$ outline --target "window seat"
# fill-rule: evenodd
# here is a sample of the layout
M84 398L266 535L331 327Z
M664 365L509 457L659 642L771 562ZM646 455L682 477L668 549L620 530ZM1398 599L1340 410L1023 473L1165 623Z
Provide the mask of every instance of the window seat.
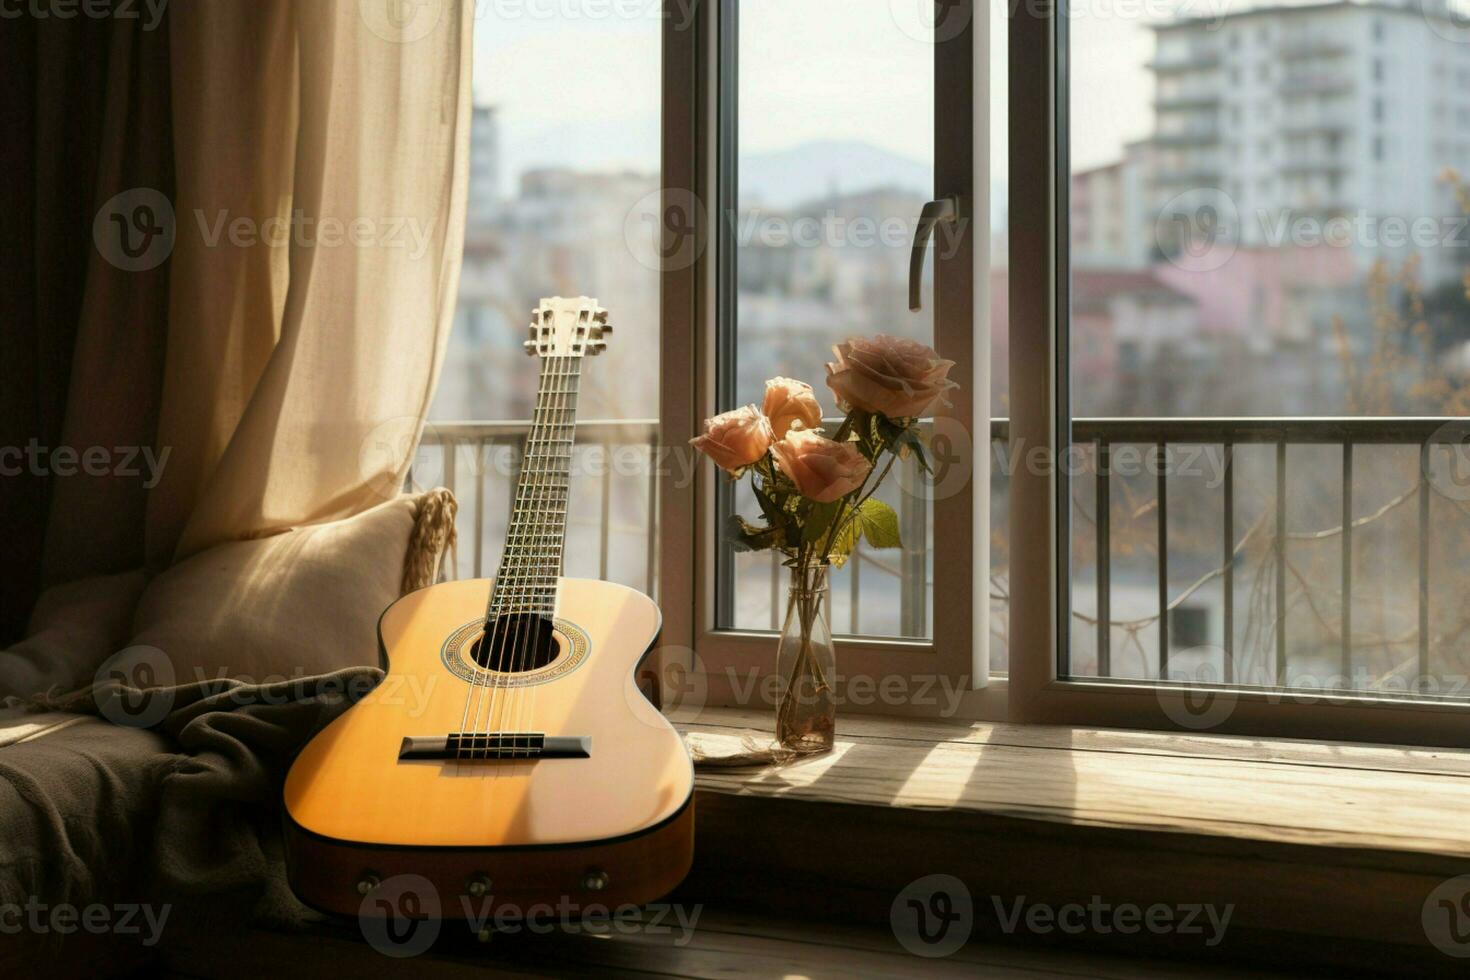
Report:
M910 881L935 873L955 875L970 886L978 937L1159 949L1171 953L1333 964L1346 968L1462 965L1432 945L1423 926L1431 893L1448 879L1470 872L1470 751L987 723L944 724L841 715L835 752L782 767L699 771L697 796L698 858L688 894L723 894L734 900L780 904L841 918L886 921L892 901ZM1108 902L1234 905L1224 940L1206 949L1202 936L1064 934L1001 928L1021 895L1027 905ZM736 751L745 736L769 738L766 713L714 708L681 728L707 752Z

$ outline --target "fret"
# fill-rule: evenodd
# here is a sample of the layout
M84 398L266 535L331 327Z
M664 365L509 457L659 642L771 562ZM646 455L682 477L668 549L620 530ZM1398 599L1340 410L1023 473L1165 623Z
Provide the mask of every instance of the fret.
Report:
M554 610L558 582L562 572L571 467L576 430L576 413L580 381L580 359L544 357L533 420L524 445L505 544L487 612L490 617L520 612L550 615Z

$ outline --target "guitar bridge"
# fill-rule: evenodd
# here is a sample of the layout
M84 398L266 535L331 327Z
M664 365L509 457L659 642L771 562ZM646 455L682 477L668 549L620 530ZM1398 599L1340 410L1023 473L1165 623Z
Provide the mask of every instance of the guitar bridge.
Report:
M461 732L440 736L408 736L403 739L398 756L399 760L454 760L461 761L500 760L530 760L552 758L590 758L591 736L548 736L543 733L511 732Z

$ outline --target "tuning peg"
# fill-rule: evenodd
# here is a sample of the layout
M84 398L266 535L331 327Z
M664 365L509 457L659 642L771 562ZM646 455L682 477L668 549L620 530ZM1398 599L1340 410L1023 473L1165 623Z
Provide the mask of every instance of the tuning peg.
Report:
M522 344L525 352L528 356L535 356L538 352L538 346L534 340L528 340Z
M606 310L599 310L595 316L595 320L600 324L606 324L610 313Z
M601 327L601 333L605 336L610 334L614 331L614 327L612 325L604 323Z

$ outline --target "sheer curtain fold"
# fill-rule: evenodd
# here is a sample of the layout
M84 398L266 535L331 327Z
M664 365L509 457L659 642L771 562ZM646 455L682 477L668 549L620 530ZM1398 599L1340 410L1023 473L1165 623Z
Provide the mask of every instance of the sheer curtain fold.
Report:
M437 16L428 32L394 32L372 16L376 4L347 0L218 0L172 7L173 95L178 183L167 358L158 439L174 453L148 511L148 554L156 566L224 541L352 515L397 493L418 438L444 355L457 289L467 187L472 7L465 2L420 5Z

